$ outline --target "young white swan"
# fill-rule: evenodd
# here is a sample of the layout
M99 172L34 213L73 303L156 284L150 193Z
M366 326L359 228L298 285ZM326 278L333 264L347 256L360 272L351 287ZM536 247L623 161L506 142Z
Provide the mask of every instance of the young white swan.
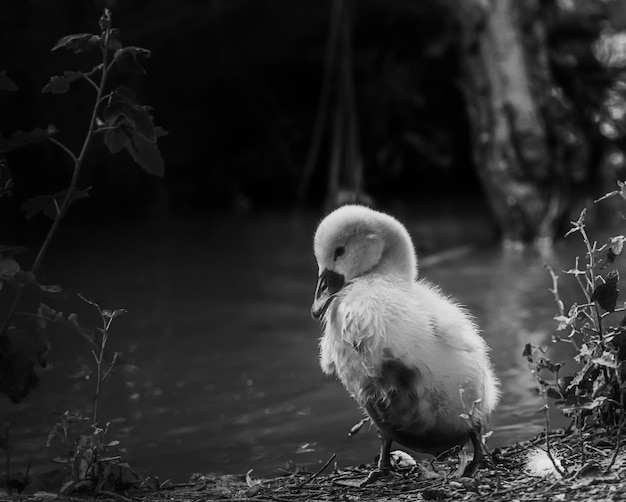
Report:
M322 220L315 234L314 250L319 269L319 278L311 312L314 319L323 321L323 333L320 343L321 366L325 373L336 374L348 391L365 410L378 430L381 446L378 468L368 480L376 478L390 469L390 454L392 441L419 452L437 455L471 440L474 447L474 459L465 472L472 475L483 454L478 437L479 427L472 428L462 416L476 402L472 419L476 425L483 423L494 409L499 399L499 383L494 374L486 345L469 315L456 303L431 285L417 279L417 264L411 238L403 225L390 216L362 206L352 205L339 208Z

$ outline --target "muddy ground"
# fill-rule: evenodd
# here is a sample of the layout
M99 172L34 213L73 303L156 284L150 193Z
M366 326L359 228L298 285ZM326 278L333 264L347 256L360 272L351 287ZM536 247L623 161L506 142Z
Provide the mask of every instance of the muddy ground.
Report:
M452 500L529 501L550 500L559 501L622 500L626 498L626 456L616 449L618 438L609 436L606 431L585 431L583 449L579 434L568 434L564 431L553 432L550 436L550 450L559 460L563 475L553 472L539 476L528 471L528 458L546 446L544 435L493 451L494 466L482 466L474 478L458 477L458 458L435 462L421 461L415 466L399 469L391 475L368 486L360 485L373 467L367 465L338 469L332 457L316 472L304 472L297 468L273 479L255 479L249 475L228 475L194 474L186 484L146 483L123 493L103 492L96 496L64 495L42 492L26 495L0 496L0 500L12 500L34 502L56 501L60 502L93 500L122 502L221 501L275 501L279 502L376 500L385 502L409 500Z

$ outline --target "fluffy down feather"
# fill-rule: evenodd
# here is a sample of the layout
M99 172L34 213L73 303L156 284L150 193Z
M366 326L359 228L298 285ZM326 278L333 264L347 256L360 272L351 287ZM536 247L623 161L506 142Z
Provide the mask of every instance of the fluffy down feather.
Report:
M474 445L476 463L480 457L476 433L460 415L478 399L473 419L483 424L498 403L499 385L488 356L488 349L470 315L453 300L425 281L418 280L415 253L408 231L391 216L360 206L344 206L331 213L320 223L314 239L314 251L321 273L311 314L322 321L323 333L320 342L320 362L324 372L336 375L356 401L364 408L377 427L381 441L380 471L389 469L389 453L392 440L420 452L437 455L470 439ZM464 405L460 396L460 388L464 389Z

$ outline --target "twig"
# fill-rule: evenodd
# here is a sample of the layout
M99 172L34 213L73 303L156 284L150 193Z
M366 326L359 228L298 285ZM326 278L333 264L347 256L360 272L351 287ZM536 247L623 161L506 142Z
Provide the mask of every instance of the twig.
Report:
M83 78L93 86L97 93L99 90L98 84L96 84L92 78L87 74L83 74Z
M564 308L564 304L560 296L558 289L558 281L559 277L558 276L550 265L545 265L545 267L548 271L552 279L552 288L548 290L553 294L553 295L558 308L558 312L561 316L565 315Z
M547 454L555 469L560 476L564 476L564 472L561 468L557 463L551 452L549 434L550 436L549 415L549 406L547 402L546 392L542 385L541 389L541 393L544 401L544 407L543 407L545 423L546 427L545 436L546 454Z
M120 494L110 491L104 490L100 490L96 493L106 495L110 497L115 498L124 502L137 502L132 499Z
M544 481L544 478L541 478L531 484L521 483L517 486L506 489L501 491L497 491L491 494L493 496L499 496L516 491L522 489L529 489L534 487L538 485Z
M336 458L337 454L334 453L320 469L298 485L297 486L298 489L302 487L316 478L329 466L332 461Z
M600 313L599 310L597 302L594 302L594 305L597 323L597 332L599 336L600 341L600 345L604 350L604 339L603 335L602 318Z
M619 384L620 400L620 421L618 425L618 432L616 444L613 454L609 463L604 470L605 473L609 471L614 464L618 456L621 445L622 429L625 424L625 413L624 392L622 379L621 374L622 369L620 364L616 371L616 376Z
M5 438L6 445L5 449L6 463L6 483L7 493L12 496L11 483L11 468L10 470L11 462L11 447L9 442L10 440L10 433L11 423L9 422L5 428Z
M48 140L57 146L70 156L70 157L75 164L77 162L77 158L75 154L65 145L52 136L48 136Z
M584 419L579 411L578 413L577 420L578 422L577 427L579 431L579 439L581 454L581 462L583 465L586 461L586 451L583 431Z

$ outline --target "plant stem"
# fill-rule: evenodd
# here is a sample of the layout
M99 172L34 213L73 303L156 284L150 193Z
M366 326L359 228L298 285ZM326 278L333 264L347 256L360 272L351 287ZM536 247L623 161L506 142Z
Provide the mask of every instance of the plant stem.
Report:
M73 152L67 147L62 143L51 136L47 139L51 142L67 153L71 158L74 163L75 165L77 161L77 158Z
M301 488L319 476L330 464L336 457L337 455L335 452L318 471L310 476L299 484L297 487L299 489Z
M80 153L77 158L65 145L50 137L52 142L64 150L75 159L72 177L63 202L53 222L31 267L32 274L36 277L41 267L42 262L58 229L74 199L74 195L76 191L81 170L85 161L86 155L93 138L96 127L98 109L102 98L110 66L107 65L108 53L108 40L110 31L108 28L105 33L102 50L103 60L102 71L95 101L88 128ZM23 288L19 288L9 309L0 330L0 337L6 333L23 292Z
M101 387L101 385L104 379L102 375L102 365L104 358L104 354L107 341L108 337L108 330L104 329L102 332L102 337L101 341L99 354L98 356L94 355L96 361L97 369L96 387L95 391L94 400L94 404L93 419L92 421L93 427L97 427L98 421L99 402ZM109 326L105 322L105 326Z
M72 178L65 197L58 214L53 223L32 266L32 272L36 276L51 243L74 198L74 194L77 188L80 173L88 150L94 135L99 104L103 93L109 68L107 66L109 30L106 30L102 49L103 59L103 66L99 85L87 133L79 155L76 159Z
M11 456L10 451L11 449L9 441L10 441L10 431L11 423L7 423L5 430L5 437L6 447L5 451L6 461L6 484L7 492L10 496L12 494L11 487Z
M602 317L599 311L598 306L596 301L594 305L597 324L597 331L599 336L600 342L601 347L604 349L603 327L602 324Z
M583 465L586 461L586 452L584 440L583 431L584 420L580 414L580 412L577 417L577 426L579 433L579 437L581 453L581 462Z
M553 295L558 308L559 315L565 315L564 308L564 304L560 296L558 288L558 276L550 265L546 265L546 267L549 272L552 279L552 289L548 289Z
M543 410L546 429L545 434L546 432L545 438L546 452L555 469L560 476L564 476L564 472L561 468L557 463L551 452L549 436L550 431L549 420L549 407L545 390L546 389L541 385L541 392L544 402L544 406Z
M618 425L618 432L616 444L612 457L608 465L604 470L605 473L609 471L614 464L616 460L619 453L621 447L622 429L626 422L625 412L624 393L622 378L621 377L622 365L620 364L616 370L616 376L619 384L620 400L620 419Z

